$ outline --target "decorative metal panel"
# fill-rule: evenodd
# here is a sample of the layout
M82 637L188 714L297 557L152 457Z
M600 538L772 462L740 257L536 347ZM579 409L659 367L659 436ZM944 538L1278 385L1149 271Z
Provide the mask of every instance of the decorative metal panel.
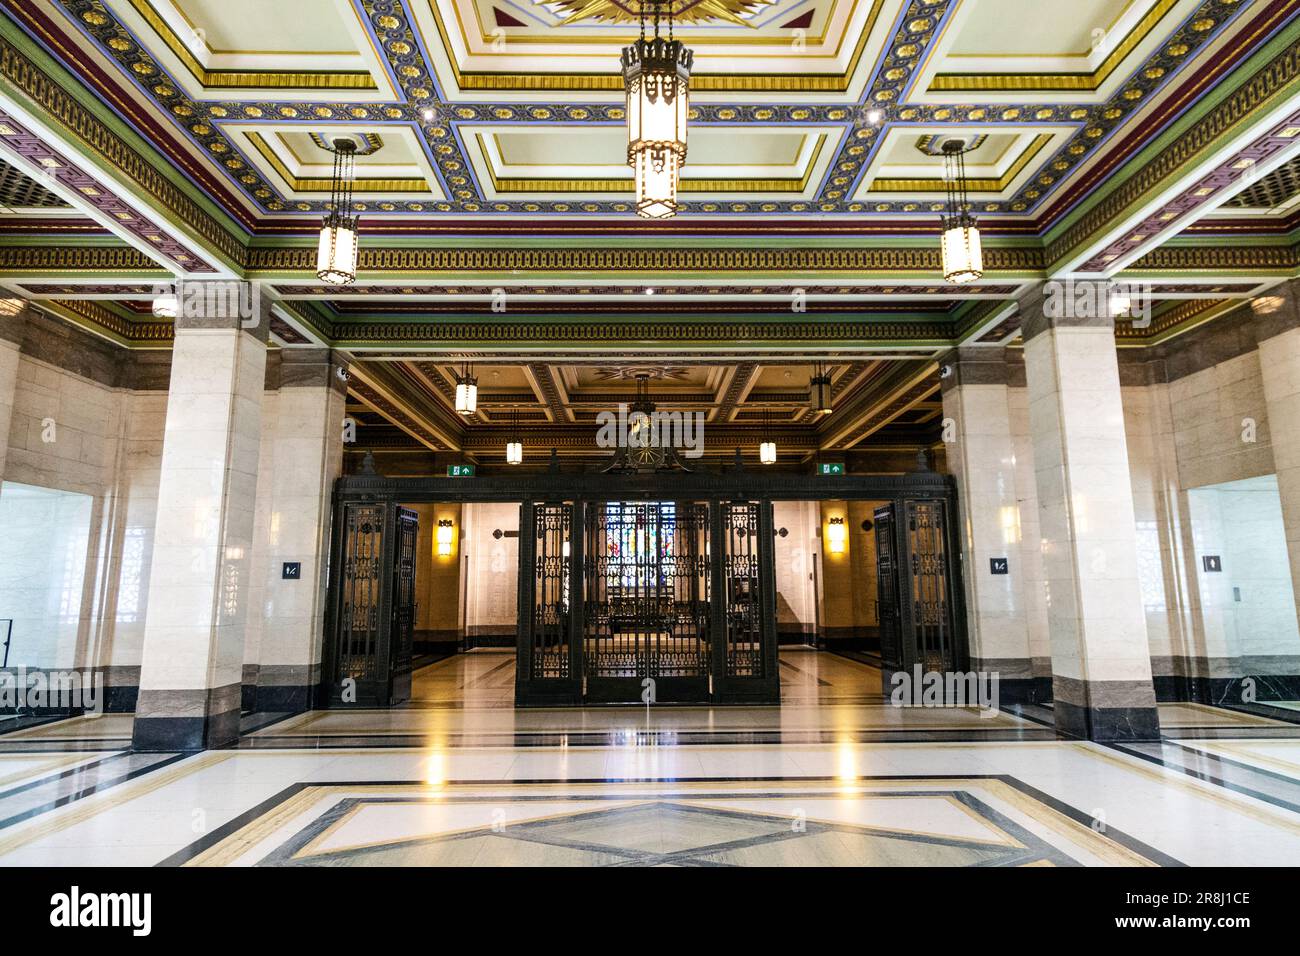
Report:
M909 500L906 504L912 626L916 650L916 658L926 670L949 671L956 667L952 610L949 598L949 566L946 541L946 506L943 500Z
M607 679L707 678L710 664L708 505L659 502L592 502L586 506L584 564L584 671L589 681Z
M532 639L532 679L563 679L570 677L570 587L571 507L564 504L540 504L536 506Z
M359 683L380 677L380 657L383 560L383 545L387 510L385 505L348 503L344 506L341 588L335 680L339 682L351 678Z
M725 599L725 674L729 677L764 677L762 612L762 586L763 576L760 572L759 541L759 505L752 502L722 502L722 553Z
M877 606L880 631L882 663L886 666L896 667L903 665L900 611L898 599L898 565L896 552L894 508L890 506L875 511L873 517L877 559Z
M393 624L391 635L391 671L396 674L409 672L412 668L415 615L415 585L416 545L418 534L418 516L415 511L399 508L396 514L397 535L393 585L394 589Z

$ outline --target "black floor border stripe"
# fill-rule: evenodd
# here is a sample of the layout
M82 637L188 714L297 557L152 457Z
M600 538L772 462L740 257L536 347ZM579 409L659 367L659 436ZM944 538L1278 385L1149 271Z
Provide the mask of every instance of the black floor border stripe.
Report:
M197 754L181 753L165 757L157 762L103 782L63 796L55 800L4 819L0 819L0 831L99 793L104 792Z

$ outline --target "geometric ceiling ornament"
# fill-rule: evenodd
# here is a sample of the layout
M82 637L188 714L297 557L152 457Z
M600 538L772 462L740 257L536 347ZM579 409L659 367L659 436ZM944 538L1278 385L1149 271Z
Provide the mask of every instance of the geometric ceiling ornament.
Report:
M704 23L719 20L743 26L748 24L746 18L772 0L645 0L641 3L636 0L533 0L538 3L560 8L567 16L562 25L566 25L589 19L606 23L637 23L645 15L647 19L658 16L680 24Z
M353 145L352 154L358 157L370 155L376 152L383 147L383 140L376 134L361 133L341 134L326 134L319 132L311 132L310 136L312 141L320 149L330 151L337 150L341 140L349 140Z

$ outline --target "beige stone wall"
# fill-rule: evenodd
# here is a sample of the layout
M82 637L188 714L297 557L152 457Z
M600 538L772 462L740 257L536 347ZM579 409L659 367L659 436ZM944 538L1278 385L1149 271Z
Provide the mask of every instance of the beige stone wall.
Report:
M50 659L41 658L40 666L115 668L107 682L134 683L140 659L157 502L157 489L166 401L165 391L139 391L117 387L74 373L28 354L20 354L13 366L13 389L2 475L4 481L90 496L92 503L89 533L81 560L81 590L75 641ZM10 664L23 663L24 634L16 633ZM0 618L13 616L0 606Z
M464 506L462 531L464 538L460 549L469 559L462 562L466 576L464 626L467 638L508 636L516 634L517 614L519 504L515 503L473 504ZM498 530L504 532L499 539L492 533Z
M416 584L417 606L416 621L417 641L449 642L461 638L462 597L462 567L465 562L465 553L461 547L463 535L462 507L457 504L406 504L419 515L419 535L417 549ZM437 529L439 520L451 520L453 524L451 555L438 554Z

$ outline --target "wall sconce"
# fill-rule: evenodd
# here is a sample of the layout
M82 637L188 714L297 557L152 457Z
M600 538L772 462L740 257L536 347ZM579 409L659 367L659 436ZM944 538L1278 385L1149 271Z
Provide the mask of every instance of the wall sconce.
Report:
M833 554L843 554L845 550L847 530L844 518L836 516L829 519L827 530L827 539L829 551Z
M439 519L436 532L437 556L447 557L451 555L454 536L454 522L450 519Z

